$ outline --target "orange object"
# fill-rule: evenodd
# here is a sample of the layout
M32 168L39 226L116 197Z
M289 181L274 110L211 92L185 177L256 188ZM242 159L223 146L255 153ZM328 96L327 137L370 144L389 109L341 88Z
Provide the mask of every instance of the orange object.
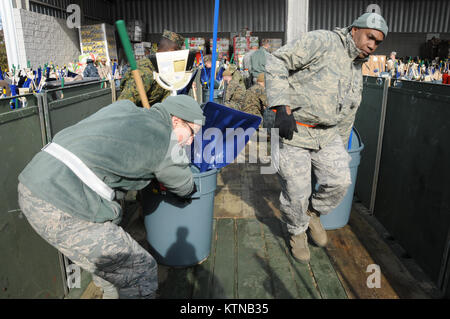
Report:
M297 121L296 120L296 124L299 125L312 128L316 127L318 124L311 125L309 124L301 123ZM274 109L271 110L276 113L277 111Z

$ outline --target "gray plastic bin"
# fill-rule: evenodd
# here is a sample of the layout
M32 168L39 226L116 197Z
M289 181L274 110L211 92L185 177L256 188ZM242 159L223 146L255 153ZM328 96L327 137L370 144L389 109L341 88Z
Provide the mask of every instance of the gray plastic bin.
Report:
M351 147L348 151L352 159L349 165L350 167L351 177L352 183L348 189L347 193L342 201L333 211L326 215L321 215L320 219L322 224L326 230L331 230L341 228L347 225L349 219L352 206L353 198L355 187L357 174L361 156L360 154L364 147L360 135L354 128L352 138Z
M142 191L142 200L148 241L151 247L152 253L158 263L169 266L184 267L198 264L209 256L212 237L214 199L217 182L217 170L215 169L203 173L193 172L194 178L198 190L192 197L192 202L188 204L182 202L170 193L164 194L156 193L151 186ZM192 168L194 172L197 168Z

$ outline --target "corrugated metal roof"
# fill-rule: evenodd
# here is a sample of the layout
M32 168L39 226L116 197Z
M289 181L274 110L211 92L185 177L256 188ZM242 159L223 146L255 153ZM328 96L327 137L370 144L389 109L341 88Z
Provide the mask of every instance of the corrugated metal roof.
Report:
M154 0L150 1L140 0L116 0L116 5L114 9L116 19L133 20L141 20L147 27L145 31L149 33L162 33L164 29L169 29L175 32L183 32L187 33L200 32L213 32L213 24L214 0L198 0L194 1L182 0ZM284 32L285 28L285 20L286 0L220 0L219 22L218 29L219 32L236 32L246 27L255 32Z
M366 8L371 4L377 4L381 9L381 13L385 19L389 27L389 32L450 32L450 1L446 0L340 0L309 0L309 30L325 29L330 30L336 27L342 27L350 25L354 19L366 11Z

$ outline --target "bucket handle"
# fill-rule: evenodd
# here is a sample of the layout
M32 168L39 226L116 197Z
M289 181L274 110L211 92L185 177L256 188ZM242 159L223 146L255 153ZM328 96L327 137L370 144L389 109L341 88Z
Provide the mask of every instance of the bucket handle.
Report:
M201 197L201 186L200 179L196 180L198 179L194 178L194 182L197 190L191 197L193 199L197 199Z

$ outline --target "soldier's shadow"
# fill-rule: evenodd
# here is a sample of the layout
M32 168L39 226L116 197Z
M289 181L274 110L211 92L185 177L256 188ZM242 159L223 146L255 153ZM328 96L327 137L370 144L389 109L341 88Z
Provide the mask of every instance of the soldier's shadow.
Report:
M170 266L160 263L158 265L158 279L159 287L157 293L157 297L161 299L185 299L192 298L197 299L220 298L224 298L225 295L223 287L219 279L215 276L211 270L211 262L207 261L213 258L214 252L211 251L208 259L198 264L187 267L180 267ZM188 240L189 230L184 227L177 228L176 240L169 248L165 256L161 256L151 246L147 240L147 234L144 221L145 217L142 206L138 200L133 200L125 201L123 205L124 215L120 225L135 240L157 260L198 260L195 248Z

